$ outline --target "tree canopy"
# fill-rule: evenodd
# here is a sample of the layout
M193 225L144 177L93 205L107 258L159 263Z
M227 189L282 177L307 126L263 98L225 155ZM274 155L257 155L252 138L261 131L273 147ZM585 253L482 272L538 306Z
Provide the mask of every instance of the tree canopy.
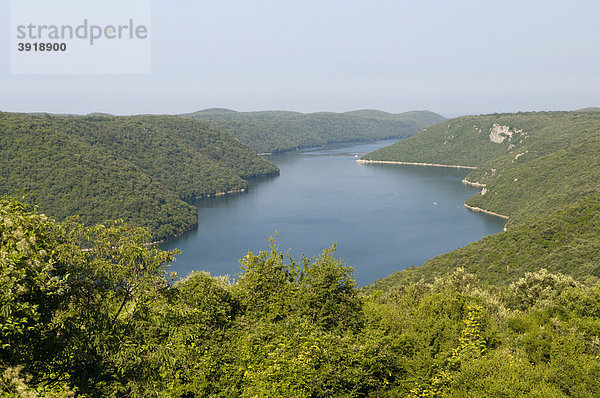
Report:
M522 274L505 287L489 285L464 269L456 268L430 282L405 279L387 291L363 295L356 288L351 269L334 257L335 245L315 258L293 259L278 250L274 240L267 250L244 256L236 280L196 272L174 283L165 267L175 254L144 245L149 232L118 223L87 226L75 221L55 222L14 199L4 198L0 200L0 389L6 397L126 396L135 397L275 396L288 397L370 397L501 396L589 397L599 389L600 283L582 283L560 273L540 269Z
M278 168L229 136L199 121L167 116L148 116L116 117L92 116L80 117L0 113L0 194L29 195L26 200L47 214L61 220L76 214L88 225L111 219L122 219L132 224L149 228L154 240L178 235L197 225L197 210L188 204L192 200L217 193L241 190L248 187L246 179L257 176L278 174Z

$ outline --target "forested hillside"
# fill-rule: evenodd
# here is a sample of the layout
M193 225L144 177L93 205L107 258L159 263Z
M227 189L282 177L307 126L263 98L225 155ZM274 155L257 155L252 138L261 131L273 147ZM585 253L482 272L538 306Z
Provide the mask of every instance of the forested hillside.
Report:
M477 168L466 177L467 181L486 185L484 190L468 200L466 204L511 217L507 226L549 214L589 195L600 194L600 185L597 178L600 166L600 114L596 112L549 112L506 114L461 117L431 127L410 138L364 156L363 160L396 161L472 166Z
M365 160L401 161L476 166L466 179L483 185L482 192L467 200L468 205L509 216L506 232L485 238L480 241L430 260L423 266L394 274L365 289L365 291L388 290L407 278L422 279L432 281L457 267L463 267L486 282L499 286L513 282L525 271L536 271L544 267L553 272L562 272L581 281L600 278L600 181L600 115L596 112L565 112L504 114L464 117L452 120L430 128L408 139L365 156Z
M600 389L600 343L600 284L589 281L582 283L560 273L514 271L511 284L488 285L462 268L447 269L432 283L408 279L383 294L361 296L352 277L352 270L334 257L334 247L315 258L295 260L278 251L277 246L256 254L250 253L241 261L241 273L235 281L196 272L171 285L164 267L175 255L144 245L150 236L143 230L115 224L86 227L77 223L56 223L10 198L0 198L0 389L5 397L100 397L111 396L148 397L442 397L486 396L591 397ZM487 257L491 265L499 260Z
M372 110L365 110L342 113L320 113L304 114L296 112L275 111L255 112L238 112L226 109L209 109L181 116L204 120L221 130L231 134L260 153L268 153L284 151L307 147L320 146L331 143L381 139L396 137L407 137L426 127L444 121L443 116L427 111L417 111L395 114Z
M502 115L461 118L421 133L411 141L439 157L396 157L389 160L455 164L466 160L459 141L472 148L475 169L468 178L488 184L484 197L505 187L495 181L525 182L523 189L539 189L530 195L496 194L534 209L533 200L543 205L533 214L511 211L508 230L431 260L423 266L402 271L359 291L350 268L335 256L335 245L317 257L294 259L279 251L274 240L267 250L246 255L234 280L198 272L176 281L165 266L177 255L144 245L151 238L147 230L113 222L90 226L76 221L57 222L12 198L0 196L0 391L7 397L208 397L594 397L600 389L600 199L596 180L596 140L600 124L593 112ZM131 176L148 176L147 189L152 192L154 180L146 173L162 161L124 152L135 151L135 133L140 126L156 132L156 140L143 140L144 147L165 146L172 118L113 118L70 118L60 123L73 129L57 130L58 117L9 115L37 138L70 150L49 158L61 165L77 160L92 170L86 174L94 187L93 173L124 168L123 187ZM2 152L29 142L16 133L2 141ZM182 136L198 125L192 120L183 121ZM48 157L41 143L30 156ZM155 180L161 189L170 182L167 174ZM28 163L17 163L21 170L35 176ZM410 152L412 147L395 145L394 150ZM567 191L585 186L569 199ZM201 191L190 181L192 196ZM59 176L73 179L70 169ZM418 141L420 136L430 140L428 146ZM87 156L72 155L87 149ZM566 180L579 178L578 185Z
M161 239L187 231L197 224L196 210L185 202L208 195L247 188L246 178L278 173L277 167L263 159L231 137L199 121L165 116L104 117L100 116L81 117L0 113L0 161L1 167L0 194L26 195L26 201L39 206L40 211L59 219L77 215L87 224L120 218L134 225L145 226L151 230L154 239Z

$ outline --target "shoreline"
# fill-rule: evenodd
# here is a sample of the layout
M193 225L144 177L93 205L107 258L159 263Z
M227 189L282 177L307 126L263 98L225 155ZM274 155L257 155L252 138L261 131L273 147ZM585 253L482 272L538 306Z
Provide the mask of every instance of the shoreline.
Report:
M146 247L161 244L173 239L180 237L198 227L198 222L197 222L194 227L175 235L161 240L147 243L146 243L142 245Z
M407 162L395 161L377 161L360 159L356 162L366 164L393 164L406 165L425 166L436 167L459 168L470 169L474 170L478 167L469 166L451 165L447 165L428 163ZM509 217L504 215L476 207L471 206L464 203L464 206L469 210L486 214L502 218L508 221ZM464 178L461 182L466 185L468 185L481 188L485 188L487 185L475 182L471 182ZM506 226L505 224L504 231L507 230Z
M375 138L373 137L367 138L365 137L347 140L326 142L327 143L321 144L317 143L291 147L286 149L275 149L270 152L257 153L257 156L267 156L278 155L293 152L310 149L316 149L325 147L331 145L338 145L367 143L398 139L399 140L405 139L410 137L415 134L403 135L394 135L386 137Z
M382 161L370 160L358 159L357 162L367 164L394 164L405 165L424 166L437 167L456 168L469 169L474 170L478 168L471 166L453 165L449 165L429 163L408 162L394 161Z
M486 186L486 184L484 184L476 182L471 182L467 180L466 181L466 177L465 179L461 180L462 183L466 185L482 188L485 188Z
M166 242L180 237L190 232L199 226L198 220L195 225L191 228L187 230L172 236L157 241L145 243L144 246L149 246L158 245ZM212 194L204 195L195 199L195 200L199 200L223 196L236 193L241 193L246 192L247 188L240 188L242 189L220 192Z
M151 242L143 243L142 246L144 247L148 247L160 244L172 239L175 239L189 232L194 228L198 226L197 222L194 227L178 234L171 237L166 238L162 240ZM84 253L89 253L94 251L94 249L90 248L87 248L80 250ZM115 248L117 247L113 247L113 249Z
M246 188L242 188L240 189L227 191L215 193L213 194L209 194L201 196L198 198L196 199L203 199L207 198L223 196L225 195L237 193L242 193L246 191Z
M464 206L468 209L474 212L479 212L498 217L508 220L509 218L508 216L502 215L501 214L486 210L476 207L470 206L465 203Z

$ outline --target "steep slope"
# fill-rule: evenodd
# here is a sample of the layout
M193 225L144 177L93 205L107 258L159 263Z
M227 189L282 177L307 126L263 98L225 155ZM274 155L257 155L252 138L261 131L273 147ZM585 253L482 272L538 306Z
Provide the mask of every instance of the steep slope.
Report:
M551 272L567 274L583 282L590 278L600 279L600 195L594 195L543 217L512 228L505 232L484 238L467 246L433 258L420 267L414 267L404 271L397 272L364 288L365 293L379 289L385 291L408 279L432 282L459 268L463 268L468 272L475 274L483 282L497 287L506 286L522 277L524 272L534 272L544 268Z
M28 193L28 201L38 206L41 211L60 220L76 214L89 224L119 218L136 225L149 227L155 239L160 239L179 234L197 225L197 210L183 201L218 193L247 188L246 177L279 173L276 166L255 155L253 151L228 136L201 122L173 117L155 116L115 117L70 117L0 113L0 194L22 195Z
M424 130L416 135L393 145L363 156L363 160L412 162L470 166L478 168L467 176L467 181L485 185L485 190L466 201L468 205L510 216L509 227L514 223L524 221L568 205L575 200L594 193L600 193L600 185L597 180L600 163L597 155L600 149L600 114L587 112L546 112L471 116L454 119Z
M363 160L413 162L477 166L465 179L484 185L480 193L467 200L467 205L509 216L506 232L485 238L468 246L434 258L421 267L396 273L377 282L365 290L388 289L409 277L431 281L458 267L464 267L485 282L500 286L514 281L525 271L536 271L542 268L567 274L581 280L600 277L600 229L600 180L600 114L593 112L553 112L492 115L463 117L439 124L403 141L365 156Z
M307 114L283 111L247 112L239 112L223 109L210 109L180 116L204 120L221 130L230 133L242 142L260 152L280 152L304 147L319 146L331 143L410 136L423 128L445 120L442 116L427 111L396 114L370 110L355 111L340 114L326 112Z

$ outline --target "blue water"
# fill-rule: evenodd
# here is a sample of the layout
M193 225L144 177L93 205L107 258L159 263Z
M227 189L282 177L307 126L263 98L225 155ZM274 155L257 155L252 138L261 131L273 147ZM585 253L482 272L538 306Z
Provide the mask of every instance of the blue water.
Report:
M369 165L356 163L357 157L395 142L388 140L368 143L338 145L271 156L270 160L281 168L281 176L252 181L247 193L198 201L199 225L197 230L161 245L166 251L177 247L182 252L170 269L183 277L193 270L205 270L214 275L235 275L239 273L239 260L249 251L257 252L268 248L268 239L278 230L277 245L298 259L302 253L311 257L337 241L337 256L355 268L355 276L360 286L412 265L420 265L436 255L447 252L502 230L505 223L502 219L467 210L463 205L466 199L478 192L477 188L463 185L460 181L469 171L446 168L395 165Z

